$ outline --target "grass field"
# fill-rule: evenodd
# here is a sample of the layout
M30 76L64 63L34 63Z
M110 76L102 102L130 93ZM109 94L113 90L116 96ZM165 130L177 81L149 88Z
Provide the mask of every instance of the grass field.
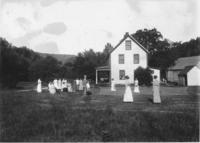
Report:
M162 99L162 104L152 104L152 92L150 87L141 87L141 94L134 94L134 103L122 103L124 88L122 87L117 87L117 92L111 92L108 87L100 87L98 88L93 88L92 91L91 100L88 100L79 93L63 93L60 95L51 95L46 91L38 95L35 91L0 91L0 141L199 141L199 95L195 95L187 92L187 88L177 87L161 87Z

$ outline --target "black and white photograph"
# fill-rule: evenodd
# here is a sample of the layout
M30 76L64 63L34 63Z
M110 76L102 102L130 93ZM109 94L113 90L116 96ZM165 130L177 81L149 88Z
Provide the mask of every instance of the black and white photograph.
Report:
M0 0L0 142L200 142L200 62L200 0L194 0Z

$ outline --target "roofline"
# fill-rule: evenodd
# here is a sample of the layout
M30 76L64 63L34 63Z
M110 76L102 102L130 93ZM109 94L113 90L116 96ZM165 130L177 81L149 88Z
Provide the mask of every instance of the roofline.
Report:
M134 37L130 36L128 32L126 32L124 36L120 41L110 53L110 54L116 49L117 49L120 44L128 37L133 41L142 49L148 54L150 52L145 48L143 48L145 47L141 45Z

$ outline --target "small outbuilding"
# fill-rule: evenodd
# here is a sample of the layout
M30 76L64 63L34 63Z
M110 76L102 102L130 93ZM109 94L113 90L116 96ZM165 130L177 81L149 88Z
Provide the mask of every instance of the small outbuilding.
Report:
M167 77L168 81L173 82L175 82L179 84L179 85L186 86L200 86L200 56L194 56L192 57L183 57L176 60L175 65L169 68L167 73Z
M200 65L195 65L197 66L189 66L185 67L185 69L180 72L179 75L179 84L185 86L200 86Z

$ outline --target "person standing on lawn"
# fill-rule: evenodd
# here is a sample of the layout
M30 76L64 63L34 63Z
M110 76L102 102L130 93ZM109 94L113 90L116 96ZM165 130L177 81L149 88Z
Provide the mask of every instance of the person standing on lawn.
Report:
M90 85L89 81L87 81L86 86L86 91L90 91Z
M37 90L38 93L41 93L42 91L42 83L40 79L38 79Z
M111 81L111 91L116 91L115 82L113 78Z
M140 93L138 80L136 79L134 83L134 92L136 93Z
M125 76L125 92L123 98L123 102L133 102L134 101L133 96L130 85L129 78L128 76Z
M54 79L53 83L56 90L58 90L58 80L56 79Z
M49 86L48 84L50 94L55 94L56 92L54 85L51 81L49 84Z
M87 89L86 85L87 83L87 78L86 80L87 76L85 75L84 74L83 85L83 94L86 95Z
M79 81L79 91L83 91L83 82L81 78Z
M58 89L61 93L62 89L62 82L60 78L58 81Z
M78 91L79 90L79 86L80 82L78 78L76 80L76 90Z
M157 78L157 76L154 76L153 83L153 103L161 103L160 92L160 84Z

